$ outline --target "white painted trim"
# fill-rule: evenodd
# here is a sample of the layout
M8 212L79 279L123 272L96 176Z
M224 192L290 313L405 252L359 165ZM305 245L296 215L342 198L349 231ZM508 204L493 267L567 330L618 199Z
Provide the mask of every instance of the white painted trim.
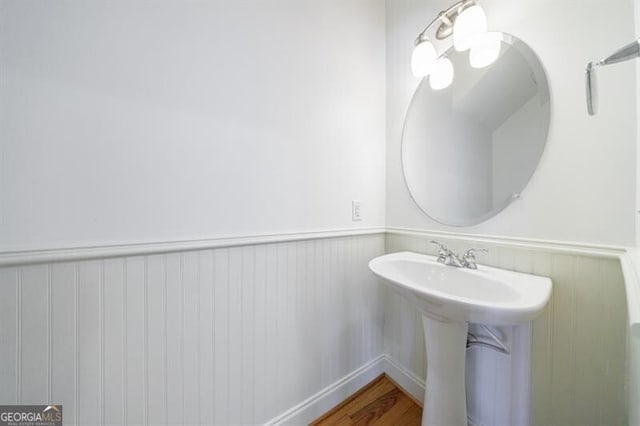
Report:
M513 248L523 248L531 250L606 258L618 258L625 252L625 248L621 247L554 241L491 236L435 231L427 231L403 228L391 228L378 227L307 232L234 236L204 239L158 242L122 242L89 246L72 246L23 249L0 251L0 267L40 263L86 260L91 259L155 254L173 252L276 243L321 239L380 234L400 235L418 238L439 238L488 244Z
M495 236L459 233L439 231L427 231L407 228L387 227L386 233L392 235L398 235L417 238L438 238L482 244L488 244L512 248L520 248L528 250L542 251L550 253L558 253L602 258L617 259L627 251L625 247L558 241Z
M425 385L425 380L417 376L413 373L397 362L385 353L383 356L384 360L384 372L404 390L413 396L415 400L420 402L424 401Z
M325 414L344 400L383 373L387 374L395 382L418 401L424 401L425 381L420 378L395 361L388 354L382 354L371 361L302 402L271 420L266 422L264 426L292 425L307 424Z
M317 419L342 402L351 395L383 373L385 373L405 391L409 393L417 401L424 401L425 381L398 363L385 353L371 361L292 408L264 424L264 426L297 425L308 424ZM469 417L469 425L480 425L475 420Z
M377 357L341 379L335 382L309 398L266 423L265 426L288 425L295 425L308 424L323 415L384 372L385 360L388 358L384 354Z
M380 234L385 232L385 228L360 228L356 229L292 233L270 234L177 241L159 242L127 242L105 245L68 247L54 247L42 249L26 249L11 251L0 251L0 266L14 266L27 264L72 261L92 259L156 254L172 252L202 250L207 249L288 242Z
M629 325L629 332L632 338L640 339L640 281L639 277L640 273L640 250L636 248L630 248L620 259L621 266L624 279L627 302Z

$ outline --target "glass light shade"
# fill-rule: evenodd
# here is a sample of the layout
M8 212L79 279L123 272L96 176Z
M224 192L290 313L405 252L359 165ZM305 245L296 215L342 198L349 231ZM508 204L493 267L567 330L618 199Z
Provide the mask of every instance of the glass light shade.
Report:
M455 20L453 31L453 36L454 46L457 51L461 51L468 50L471 46L475 37L486 32L487 30L487 23L486 16L482 8L478 5L474 5L464 10Z
M429 80L430 86L433 90L439 90L443 89L447 87L452 83L454 76L454 70L452 62L446 57L440 57L436 62L433 67L432 71L429 76Z
M417 77L424 77L429 74L437 59L436 51L432 43L428 41L423 41L414 48L412 55L411 61L412 73Z
M498 57L500 53L502 37L502 33L498 32L488 32L478 36L472 44L469 57L470 61L470 65L474 68L483 68L494 62Z

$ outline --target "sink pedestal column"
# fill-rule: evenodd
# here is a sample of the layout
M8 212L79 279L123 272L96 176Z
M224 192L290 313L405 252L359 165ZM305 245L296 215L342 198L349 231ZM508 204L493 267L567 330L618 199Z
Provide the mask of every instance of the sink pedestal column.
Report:
M467 322L443 322L424 315L422 317L424 328L427 359L427 369L422 426L467 426L466 396L465 385L465 361L468 326Z

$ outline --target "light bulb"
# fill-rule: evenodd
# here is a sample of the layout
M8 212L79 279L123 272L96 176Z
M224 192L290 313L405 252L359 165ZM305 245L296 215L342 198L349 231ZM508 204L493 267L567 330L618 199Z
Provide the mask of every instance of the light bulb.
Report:
M461 51L468 50L471 46L475 37L487 31L487 23L486 16L482 8L476 4L464 10L455 20L453 31L453 36L454 46L457 51Z
M474 68L483 68L491 64L498 58L501 47L502 33L498 32L488 32L478 36L472 44L469 57L470 61L470 65Z
M412 54L411 63L412 73L417 77L423 77L429 74L437 58L436 52L433 44L428 41L423 41L415 47Z
M430 86L433 90L439 90L443 89L447 87L452 83L454 75L454 70L452 62L446 57L440 57L436 62L433 67L432 71L429 76L429 80Z

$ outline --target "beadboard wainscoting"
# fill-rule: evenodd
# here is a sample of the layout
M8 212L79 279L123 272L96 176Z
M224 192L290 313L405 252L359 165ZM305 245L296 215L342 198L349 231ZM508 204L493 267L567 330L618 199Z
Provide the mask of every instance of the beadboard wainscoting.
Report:
M369 259L384 253L384 233L151 254L0 267L0 404L63 404L65 424L264 424L379 357L383 352L384 291L367 267Z
M626 347L627 313L624 284L620 263L616 255L597 255L564 248L527 246L526 242L511 243L507 240L495 242L435 235L455 251L461 251L472 246L489 249L489 253L477 255L479 263L511 270L548 276L553 279L553 296L543 315L531 323L531 414L530 425L627 425L626 394ZM504 424L499 421L513 414L499 397L514 391L528 378L518 378L507 356L474 348L469 353L467 375L475 384L468 391L470 417L480 424L487 425ZM417 377L425 377L424 339L420 314L402 297L387 288L385 307L385 353ZM411 251L436 255L436 248L428 242L435 237L427 233L395 232L391 231L386 234L386 252ZM519 326L502 330L508 344L513 336L527 332Z

